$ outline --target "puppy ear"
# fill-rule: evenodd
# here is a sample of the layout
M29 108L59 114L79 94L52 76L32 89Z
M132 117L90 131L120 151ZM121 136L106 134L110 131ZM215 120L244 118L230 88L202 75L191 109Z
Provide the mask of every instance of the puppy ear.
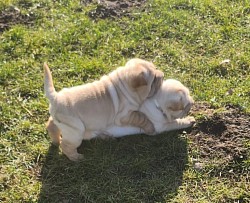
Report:
M142 72L138 74L135 73L132 78L131 80L131 84L132 88L138 88L142 86L146 86L147 85L147 81L144 76L144 73Z
M181 98L177 101L172 101L168 107L170 110L175 111L179 111L184 110L184 105L183 104L182 97L179 97Z
M151 97L154 96L157 92L158 90L161 86L163 82L164 74L162 71L156 70L155 71L155 76L151 86L151 91L150 89L149 96L147 97Z
M184 109L184 107L182 103L181 101L181 103L179 102L177 103L172 103L170 107L169 105L169 109L173 111L179 111Z

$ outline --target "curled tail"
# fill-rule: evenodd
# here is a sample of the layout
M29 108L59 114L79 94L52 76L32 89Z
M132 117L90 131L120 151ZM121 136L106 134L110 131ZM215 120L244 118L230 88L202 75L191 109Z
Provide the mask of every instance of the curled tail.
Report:
M44 64L44 86L46 97L51 101L49 102L53 102L55 99L57 92L56 92L54 87L51 73L49 68L47 64L45 62Z

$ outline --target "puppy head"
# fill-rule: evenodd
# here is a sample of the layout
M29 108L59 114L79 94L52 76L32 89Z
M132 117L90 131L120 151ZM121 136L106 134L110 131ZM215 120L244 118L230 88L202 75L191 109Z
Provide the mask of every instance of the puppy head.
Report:
M160 89L156 95L155 95L154 99L156 99L159 105L159 107L169 120L177 119L178 118L182 118L186 116L190 110L194 102L194 101L190 95L188 88L186 87L180 82L176 80L172 79L169 79L164 81Z
M157 70L153 63L140 59L132 59L127 62L125 66L126 70L126 80L129 87L131 88L132 92L135 92L139 98L141 102L145 100L146 98L151 97L159 90L163 81L164 73L158 70Z

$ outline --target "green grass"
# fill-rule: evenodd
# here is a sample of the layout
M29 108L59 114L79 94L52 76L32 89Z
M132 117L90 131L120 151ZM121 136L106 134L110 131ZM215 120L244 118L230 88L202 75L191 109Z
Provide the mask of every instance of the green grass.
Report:
M32 25L17 24L0 34L0 166L0 202L196 202L249 202L249 180L243 175L237 180L210 176L208 171L198 171L194 169L191 159L197 155L196 149L189 149L189 139L181 133L169 133L154 137L140 135L116 140L94 140L84 143L83 152L86 158L80 163L72 163L55 148L51 146L44 124L48 117L48 102L44 96L42 63L47 61L52 70L56 88L60 88L90 82L124 64L129 58L138 57L153 61L165 74L165 78L177 78L189 87L196 101L204 101L220 108L229 103L239 106L246 112L250 113L250 1L224 0L220 1L210 0L198 1L172 0L166 1L162 0L148 1L143 10L134 9L129 16L111 19L90 19L88 12L96 8L96 4L84 5L75 0L68 1L28 0L8 0L0 3L0 11L13 6L19 8L22 14L32 16L34 20ZM230 64L219 64L226 59L230 59Z

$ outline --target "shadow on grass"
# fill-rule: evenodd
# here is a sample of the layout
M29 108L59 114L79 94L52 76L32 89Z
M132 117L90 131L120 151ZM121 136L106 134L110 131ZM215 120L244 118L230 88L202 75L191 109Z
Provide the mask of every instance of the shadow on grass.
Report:
M179 137L176 132L156 136L152 136L139 135L126 137L118 139L84 141L79 151L84 154L85 159L78 163L74 163L68 160L65 156L58 153L59 149L53 146L49 148L41 173L42 188L40 193L39 202L117 202L156 202L167 201L176 195L178 188L182 183L182 178L187 162L187 144L185 139Z

